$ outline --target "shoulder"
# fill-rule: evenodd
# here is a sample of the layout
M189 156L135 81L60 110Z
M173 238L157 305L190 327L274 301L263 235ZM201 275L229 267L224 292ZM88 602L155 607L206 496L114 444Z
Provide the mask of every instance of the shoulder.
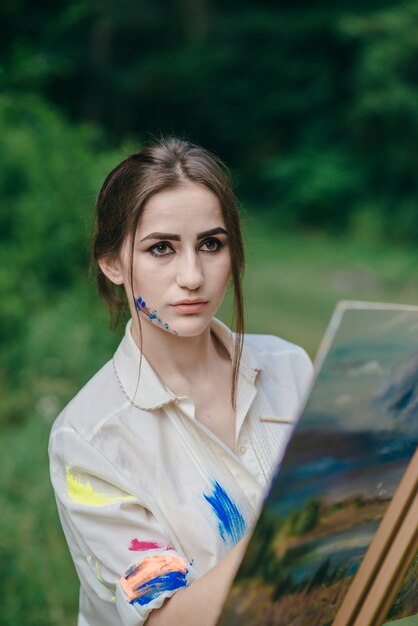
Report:
M263 382L269 381L276 389L285 387L295 392L297 396L303 397L309 389L313 375L313 369L311 361L305 350L301 347L278 336L246 333L243 337L243 349L241 363L244 372L251 370L260 372L259 378ZM213 319L212 329L227 348L231 352L236 334L218 319Z
M273 357L284 360L289 359L306 363L308 367L312 367L311 362L309 357L303 348L280 337L271 335L244 333L243 338L244 358L247 357L250 361L257 360L267 361ZM233 349L235 340L237 335L218 319L214 318L212 324L212 329L230 353Z
M246 333L244 336L244 340L245 346L253 351L253 353L260 356L273 354L278 355L293 354L298 355L310 361L310 360L306 352L303 348L280 337L273 335L251 334Z
M244 347L255 359L261 361L263 365L270 363L271 359L281 360L286 361L295 366L303 366L312 369L312 364L310 359L306 352L303 348L280 337L272 335L248 334L244 334Z
M244 334L244 353L249 357L256 368L260 369L261 377L265 380L267 379L281 387L295 388L299 395L304 395L312 382L313 370L311 359L303 348L280 337L271 335Z
M124 395L117 379L112 360L110 360L90 379L64 408L54 422L51 432L51 439L60 430L71 430L85 438L89 438L99 425L107 418L124 409L130 403Z

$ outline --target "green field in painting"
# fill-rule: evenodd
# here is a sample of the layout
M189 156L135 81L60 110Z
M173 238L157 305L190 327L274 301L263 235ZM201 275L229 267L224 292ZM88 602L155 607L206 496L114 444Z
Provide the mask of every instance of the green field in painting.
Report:
M0 442L2 469L0 476L0 498L2 514L0 518L0 584L3 591L0 607L0 623L4 626L23 624L27 626L70 626L76 623L78 584L61 531L49 482L47 459L47 440L53 418L68 399L110 355L119 338L108 335L105 316L97 299L88 295L88 288L82 284L31 318L31 327L27 329L28 341L27 363L30 370L24 392L4 399L2 409L3 421ZM279 334L306 347L313 357L335 303L340 299L367 299L418 304L418 253L413 250L383 247L375 248L351 240L326 238L321 236L273 235L269 227L246 220L247 243L246 306L248 331ZM5 416L19 413L19 408L29 397L31 407L17 420L6 420ZM223 320L229 321L228 302L222 309ZM54 366L58 361L63 364L62 368Z
M251 544L242 569L234 585L219 626L331 626L352 582L352 573L342 568L331 566L331 558L322 562L307 583L301 580L298 584L292 577L296 567L292 552L300 551L299 566L303 565L304 554L309 558L311 551L325 546L331 528L334 537L342 537L346 530L352 545L358 532L367 525L376 527L389 503L379 499L372 499L359 502L353 499L330 507L323 507L313 526L301 534L295 533L289 526L286 519L281 523L264 512L261 521L261 528L256 545ZM389 613L387 626L416 626L418 618L418 556L411 565ZM276 525L276 530L271 531L271 524ZM397 621L405 617L405 622Z

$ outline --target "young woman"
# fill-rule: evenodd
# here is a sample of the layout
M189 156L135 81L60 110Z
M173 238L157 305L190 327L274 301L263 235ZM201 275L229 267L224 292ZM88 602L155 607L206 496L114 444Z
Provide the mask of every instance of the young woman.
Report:
M215 625L267 489L286 446L292 426L311 377L311 363L302 349L274 336L243 335L243 307L241 289L243 250L236 201L221 164L208 152L185 141L170 138L130 156L108 175L98 196L93 252L100 295L118 313L126 300L132 317L113 359L96 374L62 412L53 426L50 442L51 475L62 525L81 584L78 626L128 626ZM235 334L214 317L229 283L233 284L236 327Z

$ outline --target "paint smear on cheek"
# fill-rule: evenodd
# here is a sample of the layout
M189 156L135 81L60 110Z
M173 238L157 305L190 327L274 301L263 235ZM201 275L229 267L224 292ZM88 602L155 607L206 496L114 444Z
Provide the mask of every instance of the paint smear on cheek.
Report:
M164 546L158 543L149 541L141 541L135 538L130 541L129 550L132 551L144 551L156 549L169 550L173 550L173 548L169 546Z
M168 323L163 323L157 313L156 309L151 310L146 304L142 297L138 297L135 303L137 310L147 319L157 326L175 335L178 333L170 329Z
M134 496L129 495L117 497L112 497L102 492L95 491L89 481L84 482L77 476L73 472L71 468L67 467L66 472L66 479L68 491L68 494L72 501L78 504L94 507L95 506L103 506L121 501L127 501L135 499Z
M237 506L216 480L213 484L213 491L211 495L204 495L204 497L211 506L214 513L218 521L218 529L222 539L226 543L231 543L236 544L242 537L245 533L246 529L246 524Z
M121 585L128 597L128 600L131 604L136 603L143 605L147 604L163 593L168 591L172 591L186 586L188 570L186 564L180 557L158 554L148 558L136 565L132 566L120 580Z

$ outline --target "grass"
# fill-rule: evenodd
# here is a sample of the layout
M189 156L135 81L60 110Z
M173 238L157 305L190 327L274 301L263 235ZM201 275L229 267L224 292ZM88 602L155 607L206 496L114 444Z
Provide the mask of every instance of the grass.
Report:
M245 281L247 331L280 335L303 346L314 355L335 304L339 299L361 299L418 304L418 252L410 249L371 246L347 239L325 237L321 235L274 234L256 222L247 220L247 271ZM33 409L24 421L16 425L3 426L0 442L2 469L0 476L0 585L2 600L0 607L0 625L5 626L68 626L76 624L78 596L78 583L64 540L56 511L48 475L47 442L52 420L64 402L65 391L56 406L56 381L43 376L42 389L35 374L32 383ZM67 344L74 337L88 337L88 349L79 358L85 361L89 354L103 356L103 361L112 355L103 316L92 336L88 329L92 319L91 306L76 306L66 328ZM70 353L72 378L60 381L64 389L73 389L85 382L84 375L77 372L77 349ZM58 326L53 355L43 348L38 352L46 362L60 353L59 335L62 326ZM221 310L221 317L228 322L230 309L230 298ZM44 409L50 398L55 398L54 410ZM50 332L53 326L43 321ZM66 351L62 350L61 359L65 360Z
M0 517L0 584L2 599L0 607L0 623L4 626L19 626L23 624L34 626L68 626L76 624L78 582L62 534L49 481L47 454L47 442L51 425L35 413L29 417L26 424L18 429L9 429L1 434L0 453L2 460L2 471L0 475L0 500L2 513Z
M366 300L418 304L418 252L408 249L369 246L349 239L326 237L318 234L273 236L254 226L247 236L247 271L245 281L245 291L247 302L247 331L280 335L305 347L310 355L314 356L336 303L342 299Z

